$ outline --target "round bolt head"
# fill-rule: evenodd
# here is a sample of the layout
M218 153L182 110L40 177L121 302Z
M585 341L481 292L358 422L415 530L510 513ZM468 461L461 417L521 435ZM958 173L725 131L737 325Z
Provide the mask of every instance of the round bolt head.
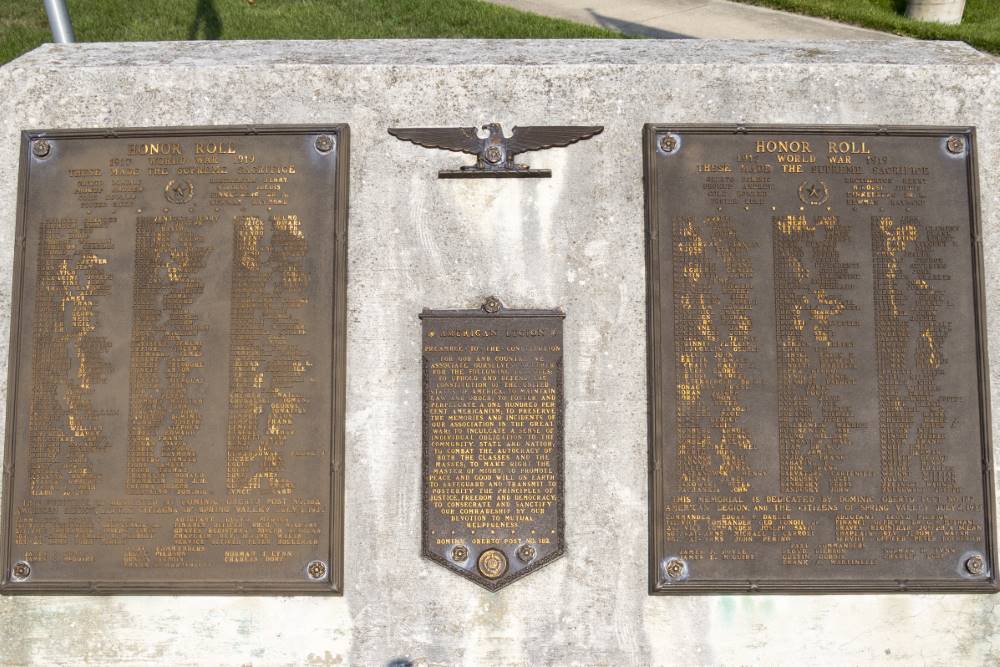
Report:
M683 576L685 572L685 565L683 561L679 559L672 559L667 562L665 569L668 576L673 579L677 579Z
M321 580L325 578L327 571L327 565L322 561L316 560L310 562L307 566L307 574L310 579L315 580Z
M486 312L492 314L497 313L501 309L502 305L499 299L494 296L490 296L483 304L482 309Z
M31 573L31 568L28 562L20 561L15 563L12 569L12 579L19 581L27 579Z
M321 152L328 152L332 150L334 146L334 141L330 136L326 135L321 135L316 139L315 144L317 150Z
M32 143L32 153L37 157L41 158L45 157L50 153L51 147L49 142L45 139L38 139Z
M946 146L948 151L954 154L959 154L965 151L965 140L963 137L955 135L950 137L947 141Z
M467 560L469 556L469 551L467 547L463 545L456 545L452 550L451 558L456 562L463 562Z
M659 143L661 150L667 153L671 153L676 150L678 143L677 139L674 135L668 134L661 137Z
M982 556L977 554L970 557L966 560L965 565L966 570L971 574L975 576L978 576L983 574L985 570L985 561Z
M527 563L534 559L536 555L536 550L532 545L524 544L516 552L518 559L524 563Z

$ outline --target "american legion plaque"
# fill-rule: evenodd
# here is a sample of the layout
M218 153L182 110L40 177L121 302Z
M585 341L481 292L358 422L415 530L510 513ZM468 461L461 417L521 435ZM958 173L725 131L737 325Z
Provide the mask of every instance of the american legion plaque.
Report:
M332 593L342 589L343 435L348 127L330 126L41 131L23 133L17 229L4 480L3 592L91 592Z
M981 255L974 136L971 128L740 127L648 125L644 137L648 253L651 494L650 585L652 593L719 592L996 591L996 558Z
M425 310L421 315L423 330L423 513L422 540L423 556L494 592L559 557L564 551L563 462L563 312L556 310L507 310L496 297L489 297L479 310Z

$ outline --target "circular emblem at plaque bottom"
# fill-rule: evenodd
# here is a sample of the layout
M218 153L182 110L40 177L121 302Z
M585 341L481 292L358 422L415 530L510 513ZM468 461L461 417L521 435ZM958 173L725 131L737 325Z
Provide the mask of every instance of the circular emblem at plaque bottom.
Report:
M481 554L478 560L478 569L484 576L490 579L497 579L507 571L508 563L506 556L500 551L496 549L489 549Z

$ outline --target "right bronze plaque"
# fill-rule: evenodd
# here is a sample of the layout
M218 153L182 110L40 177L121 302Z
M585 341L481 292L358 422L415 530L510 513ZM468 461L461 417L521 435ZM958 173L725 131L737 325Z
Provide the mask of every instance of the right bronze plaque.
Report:
M755 127L647 125L644 138L647 237L651 490L650 588L652 593L997 591L996 556L983 286L974 135L972 128Z

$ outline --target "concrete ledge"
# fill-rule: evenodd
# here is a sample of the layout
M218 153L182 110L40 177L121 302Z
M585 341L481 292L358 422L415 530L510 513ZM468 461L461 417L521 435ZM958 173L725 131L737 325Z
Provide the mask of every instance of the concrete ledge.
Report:
M681 64L701 65L722 64L788 64L792 63L918 65L995 65L998 60L961 42L873 41L817 41L677 40L461 40L457 39L419 40L386 39L380 40L298 41L221 41L112 43L46 44L8 64L8 68L38 67L55 68L154 66L244 67L270 65L295 66L455 66L470 65L515 66L550 65L571 66Z

